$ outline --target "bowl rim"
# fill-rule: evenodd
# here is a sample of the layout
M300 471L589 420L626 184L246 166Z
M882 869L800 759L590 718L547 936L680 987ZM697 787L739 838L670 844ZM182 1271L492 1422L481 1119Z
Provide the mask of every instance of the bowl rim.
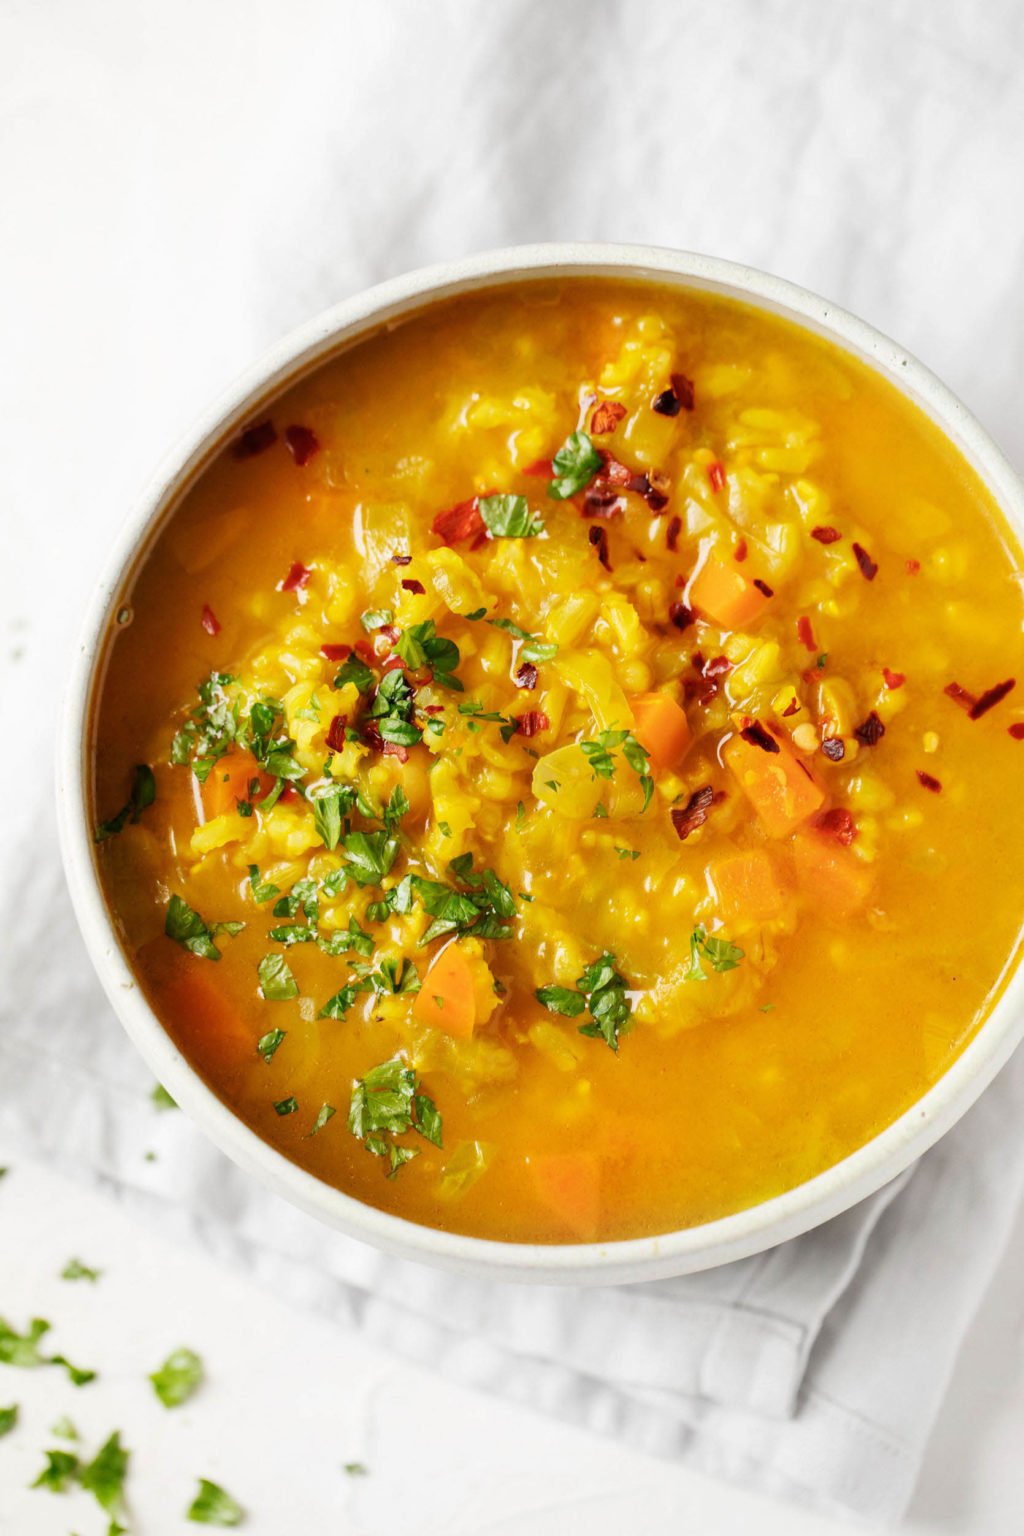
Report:
M88 723L107 627L149 543L184 491L240 424L332 354L397 320L445 299L518 281L586 277L647 281L726 295L825 337L883 376L923 411L972 466L1019 537L1024 537L1024 487L993 440L957 397L908 351L865 322L802 286L745 265L705 255L643 245L565 242L502 248L423 268L367 288L335 304L273 345L210 404L158 467L120 529L88 607L62 703L57 759L58 824L66 879L88 952L114 1011L157 1078L221 1151L276 1193L339 1230L393 1254L495 1279L581 1284L625 1283L681 1275L747 1257L801 1234L844 1211L890 1182L942 1136L976 1100L1024 1036L1024 972L1017 949L994 988L994 1006L958 1058L921 1098L855 1152L800 1185L734 1214L675 1232L599 1243L531 1244L479 1238L432 1228L365 1204L303 1169L247 1127L190 1066L153 1012L131 971L102 892L88 816Z

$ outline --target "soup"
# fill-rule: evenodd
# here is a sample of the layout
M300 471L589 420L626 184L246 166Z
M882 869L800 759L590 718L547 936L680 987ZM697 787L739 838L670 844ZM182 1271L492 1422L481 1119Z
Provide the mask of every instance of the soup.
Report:
M981 483L945 438L890 386L827 341L721 297L620 280L530 281L434 306L340 354L269 404L201 473L149 547L112 626L92 722L97 855L107 897L144 994L186 1057L236 1115L293 1161L361 1200L427 1225L489 1238L547 1243L623 1239L706 1223L793 1188L862 1146L935 1083L985 1017L1017 952L1024 895L1022 619L1020 552Z

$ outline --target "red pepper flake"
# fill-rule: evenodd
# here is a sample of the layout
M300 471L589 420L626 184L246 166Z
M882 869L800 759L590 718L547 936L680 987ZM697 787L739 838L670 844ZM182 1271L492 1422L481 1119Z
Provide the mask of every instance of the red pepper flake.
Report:
M910 574L917 574L921 568L920 561L914 558L906 559L905 565L906 571Z
M693 382L685 375L679 372L673 372L670 377L671 387L683 410L688 412L693 410L695 406L695 391Z
M286 428L284 434L285 443L296 465L301 467L307 464L320 450L320 443L314 431L304 425L293 424Z
M980 696L970 709L969 716L970 720L977 720L1002 701L1015 687L1015 679L1011 678L991 687Z
M396 554L391 556L391 563L397 566L405 567L411 564L412 558L411 554Z
M774 591L766 582L759 578L754 578L753 584L765 597L771 599L774 595Z
M520 689L531 690L535 688L538 678L538 670L536 666L530 663L524 662L519 667L514 675L515 686Z
M289 781L284 784L278 799L283 802L289 802L298 800L300 798L298 789L293 782Z
M549 458L543 458L534 461L523 469L523 475L541 477L550 479L554 477L553 461Z
M434 704L422 706L423 713L430 715L436 715L444 713L444 705Z
M692 793L684 807L673 808L670 813L672 824L680 840L684 840L707 821L709 813L715 801L715 795L711 785L706 785Z
M732 670L732 664L726 656L720 655L703 664L701 670L703 675L710 679L716 679L724 676Z
M550 729L550 722L548 716L540 711L530 711L514 718L517 733L529 738L539 733Z
M291 592L303 589L307 586L313 571L300 562L294 562L287 575L278 586L278 590L285 592Z
M657 413L669 417L674 417L679 414L681 403L672 388L668 388L657 395L652 402L652 410Z
M871 711L865 720L854 729L854 735L863 745L872 747L877 744L885 733L885 726L875 711Z
M713 491L717 493L725 487L726 481L726 474L724 466L720 461L714 460L708 466L707 473Z
M782 714L784 719L790 717L799 711L801 707L799 700L794 696Z
M440 537L443 543L449 546L487 534L486 527L479 509L479 498L474 497L437 514L432 522L431 531Z
M1008 734L1015 740L1024 740L1024 721L1020 721L1012 724L1008 727Z
M352 648L349 644L336 643L325 643L320 648L321 655L331 661L344 661L351 653Z
M335 715L332 719L326 737L326 743L329 750L333 752L340 752L344 749L346 742L345 732L349 718L345 715Z
M841 737L829 736L822 739L821 750L828 760L835 762L842 761L845 757L845 743Z
M750 744L754 745L767 752L776 754L780 752L779 744L758 721L752 721L741 730L741 737Z
M618 401L600 401L595 407L591 419L591 432L595 435L604 435L614 433L619 423L627 414L626 407Z
M681 517L674 515L669 521L666 531L666 544L669 552L676 553L678 546L678 541L683 525Z
M859 544L854 541L852 548L862 575L868 582L873 581L878 571L878 566L867 551Z
M734 554L735 561L741 563L746 560L748 552L748 545L746 539L741 537L737 544Z
M923 787L933 793L939 793L942 788L941 782L936 778L924 770L916 770L916 774L919 781Z
M426 590L423 584L417 579L410 578L401 580L401 588L417 595L424 595Z
M376 636L384 638L392 645L396 643L400 637L400 630L394 625L386 624L388 625L381 625L375 632Z
M588 532L588 538L591 545L596 548L601 565L610 572L612 568L609 555L607 529L601 526L591 526Z
M244 430L232 446L235 459L245 459L257 456L273 445L277 439L277 433L271 420L267 419Z
M202 609L201 620L202 627L209 636L216 636L220 631L222 626L216 616L212 609L209 605L204 605Z
M409 757L408 749L403 745L386 740L383 744L383 755L388 756L392 756L402 763L407 762Z
M810 618L806 616L800 616L797 621L797 636L806 649L812 653L818 650Z
M858 830L853 815L849 809L836 807L826 812L817 818L815 825L818 831L825 835L832 837L842 845L849 846L856 838Z
M831 525L818 525L811 530L811 537L823 545L829 545L839 540L842 536L840 531Z
M888 690L896 690L903 686L906 680L906 675L899 672L892 671L883 665L882 671L885 684Z
M682 631L688 628L694 621L694 613L681 602L675 601L670 604L668 614L669 620L673 626Z
M976 697L954 680L944 690L945 695L960 707L969 712L973 710L977 702Z

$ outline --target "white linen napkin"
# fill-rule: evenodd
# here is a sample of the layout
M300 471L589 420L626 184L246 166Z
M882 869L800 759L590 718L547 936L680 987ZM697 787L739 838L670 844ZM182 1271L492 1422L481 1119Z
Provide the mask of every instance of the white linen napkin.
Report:
M946 378L1024 462L1018 380L1024 372L1024 203L1014 196L1024 124L1024 10L1016 0L902 0L846 6L806 0L528 0L345 0L296 0L286 14L271 0L185 0L165 11L121 0L0 9L1 152L9 223L0 296L0 539L6 746L0 766L0 1130L292 1296L456 1376L735 1481L886 1520L903 1510L957 1349L1001 1252L1024 1182L1024 1057L1010 1065L969 1116L901 1182L837 1221L764 1257L677 1282L585 1293L471 1284L386 1258L321 1228L244 1179L178 1114L153 1111L148 1075L112 1016L81 949L59 873L44 764L52 757L52 715L88 582L133 490L200 404L283 330L365 283L429 261L514 241L581 238L649 241L744 259L827 292L900 338Z
M152 1080L110 1011L77 934L51 835L41 851L37 820L30 841L3 869L5 949L0 977L0 1130L6 1138L96 1184L286 1295L448 1374L706 1471L826 1509L890 1521L905 1507L960 1342L1005 1243L1024 1182L1024 1142L1017 1132L1024 1098L1024 1055L1017 1058L964 1121L916 1166L866 1202L810 1234L761 1255L702 1274L636 1286L591 1289L523 1286L462 1278L384 1255L335 1233L269 1194L222 1156L179 1112L157 1111L150 1098Z

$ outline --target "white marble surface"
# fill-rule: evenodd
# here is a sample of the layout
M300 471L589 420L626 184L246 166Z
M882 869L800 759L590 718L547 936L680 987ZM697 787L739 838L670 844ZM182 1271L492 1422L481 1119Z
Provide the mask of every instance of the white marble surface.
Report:
M123 0L9 0L0 10L0 612L5 722L18 747L0 754L0 824L20 817L26 774L48 761L58 689L90 579L132 493L201 403L282 330L365 281L452 253L535 237L631 238L706 250L769 267L833 295L906 342L966 397L1021 467L1024 443L1018 381L1024 368L1024 211L1015 192L1024 142L1024 13L1015 0L859 0L538 3L291 0L179 0L159 13ZM0 1403L22 1402L24 1427L0 1443L0 1533L33 1536L99 1529L94 1510L22 1487L35 1475L49 1424L69 1410L92 1440L119 1426L136 1454L131 1493L139 1536L175 1531L194 1475L221 1479L251 1510L253 1531L378 1530L415 1504L421 1536L618 1531L819 1535L842 1527L735 1492L433 1379L139 1229L113 1205L23 1161L7 1146L13 1173L0 1184L0 1314L52 1316L68 1354L100 1367L102 1380L78 1395L54 1372L0 1371ZM1024 1526L1022 1228L965 1346L909 1521L915 1532L1016 1536ZM179 1341L207 1357L210 1385L176 1416L161 1410L141 1378ZM106 1271L97 1287L55 1278L71 1253ZM356 1458L371 1466L367 1479L346 1479L339 1465ZM582 172L564 171L583 139Z

